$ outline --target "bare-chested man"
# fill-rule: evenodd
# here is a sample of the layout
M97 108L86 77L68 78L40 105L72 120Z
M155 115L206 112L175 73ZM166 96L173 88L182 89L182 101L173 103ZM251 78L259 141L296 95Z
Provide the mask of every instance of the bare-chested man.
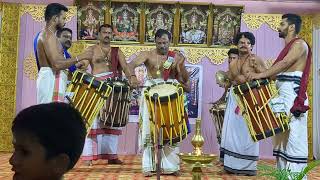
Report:
M171 34L167 31L162 29L157 32L164 36L157 38L156 43L156 49L149 51L144 51L139 54L131 63L130 61L131 70L138 66L144 63L147 69L148 78L155 79L163 77L164 66L164 62L167 60L168 56ZM169 78L172 79L177 79L181 84L187 92L190 91L189 83L189 74L186 69L184 65L185 58L181 53L175 52L174 62L172 64L170 73Z
M64 57L67 58L71 58L71 56L69 52L68 51L70 47L71 49L72 41L72 30L68 28L61 28L63 29L59 29L56 34L63 48L64 52ZM75 65L73 65L68 68L69 72L73 72L77 69ZM69 73L69 77L68 79L70 80L72 76L72 73Z
M56 36L56 32L58 28L63 28L65 24L66 14L68 10L65 6L57 3L52 3L47 6L45 12L45 18L46 24L45 28L39 35L37 41L37 57L40 70L38 75L37 82L37 103L48 103L54 101L64 101L65 92L67 83L67 74L63 71L72 65L77 64L75 65L79 67L83 65L81 61L86 59L90 61L92 57L92 53L89 49L82 54L74 58L65 59L63 51L61 44Z
M217 72L223 74L224 78L224 82L217 81L217 83L220 87L224 87L227 91L228 87L229 89L231 84L230 82L233 77L231 73L230 66L230 65L232 61L237 61L239 58L239 52L237 48L230 48L228 52L228 69L225 73L225 71L219 71ZM225 97L226 91L222 97L222 98ZM233 64L237 64L234 62L233 62Z
M260 73L250 73L246 76L250 79L258 79L272 77L276 77L276 84L279 91L279 97L270 102L272 106L280 103L284 103L284 108L287 114L293 114L289 124L290 130L274 137L274 148L273 155L277 157L277 167L280 169L289 169L293 172L300 172L306 167L308 154L307 129L307 119L308 101L306 93L306 89L308 85L308 79L310 71L311 57L311 51L306 42L298 37L298 33L300 32L302 22L301 17L295 14L286 14L282 16L282 20L278 29L280 38L284 38L286 46L281 52L273 66L269 69ZM272 110L278 111L280 108Z
M232 91L233 87L232 86L228 98L227 105L224 117L223 130L222 128L221 150L224 155L223 163L225 171L232 173L246 175L256 175L257 171L257 163L259 152L259 144L253 141L250 134L245 121L240 112L235 96ZM241 84L249 81L246 77L247 73L252 72L261 72L266 69L262 60L251 52L252 48L255 43L255 38L253 34L249 32L241 32L236 37L234 43L238 46L239 56L238 60L231 61L229 68L229 77L233 85Z
M144 63L147 69L147 73L148 78L143 85L149 86L155 83L162 82L167 78L169 79L166 81L177 81L184 87L185 91L189 91L189 75L184 65L185 58L181 54L177 52L169 51L169 47L171 38L171 33L162 29L160 29L156 32L155 37L156 49L149 51L145 51L140 53L130 64L132 70L136 67L143 63ZM155 160L154 162L155 153L151 136L150 129L150 125L149 114L146 103L143 96L140 106L140 115L142 119L141 130L140 128L141 138L140 147L143 151L142 165L142 169L145 176L151 176L156 171L155 166ZM162 152L162 161L161 166L163 173L168 174L173 174L177 175L180 169L179 164L179 158L177 154L179 153L179 147L176 145L171 146L169 145L164 145ZM169 74L167 70L169 66L170 72ZM174 62L170 61L170 59L174 59ZM172 64L168 63L171 62Z
M262 59L251 52L254 44L255 44L255 38L253 34L249 32L243 32L238 34L235 40L237 42L235 42L238 48L239 53L239 57L238 61L231 61L230 64L230 73L231 77L230 77L233 82L233 84L241 84L247 82L248 80L246 77L247 73L252 72L261 72L267 69Z
M136 87L138 82L136 77L134 74L130 74L129 66L127 64L125 58L122 51L118 48L111 48L110 43L113 34L111 25L106 24L100 26L98 36L99 42L95 45L91 46L93 53L92 61L90 63L92 74L100 80L104 80L110 77L118 77L122 75L122 68L131 86ZM118 137L121 133L121 128L112 128L107 126L97 117L94 121L88 137L86 139L84 150L82 155L82 159L85 160L87 165L93 164L91 161L101 159L108 160L108 164L122 164L122 161L119 160L117 154L118 141Z

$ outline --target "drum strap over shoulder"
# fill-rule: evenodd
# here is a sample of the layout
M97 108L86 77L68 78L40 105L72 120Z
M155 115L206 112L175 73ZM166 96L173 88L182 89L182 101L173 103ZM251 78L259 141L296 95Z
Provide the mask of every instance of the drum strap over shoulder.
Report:
M164 65L164 69L163 76L164 81L167 81L170 75L171 66L174 61L175 56L175 52L173 51L169 51L168 54L166 62L165 60L163 67Z
M122 77L122 68L120 63L119 62L119 54L118 56L119 47L112 47L111 50L111 63L112 69L111 67L114 77Z
M35 38L34 39L34 44L33 42L34 48L34 52L36 60L38 71L40 70L39 60L38 57L37 46L39 38L39 36L41 32L38 32Z
M297 96L294 101L294 105L291 107L290 111L294 116L299 117L301 113L304 113L310 109L311 108L307 105L304 105L305 100L307 99L306 92L308 85L308 80L311 68L311 64L312 54L311 49L308 43L306 42L308 46L308 52L305 69L304 69L301 80L300 88ZM280 53L278 57L274 63L273 66L284 58L288 53L291 47L295 41L301 39L299 38L295 38L290 41Z

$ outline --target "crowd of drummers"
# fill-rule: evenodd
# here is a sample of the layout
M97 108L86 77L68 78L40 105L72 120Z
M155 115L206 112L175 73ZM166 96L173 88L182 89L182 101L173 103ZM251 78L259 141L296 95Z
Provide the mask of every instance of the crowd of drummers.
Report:
M94 166L96 160L105 160L109 164L124 164L117 156L118 139L128 122L131 96L131 90L141 88L139 107L139 149L142 155L142 171L145 177L154 175L158 172L178 176L180 172L179 145L191 131L189 123L185 93L190 91L189 75L185 65L186 57L178 51L169 51L172 35L168 30L158 29L155 34L155 49L139 52L133 60L127 63L126 58L120 48L110 46L113 34L113 27L108 24L101 25L98 30L98 43L86 48L79 56L72 57L68 51L72 44L72 31L64 27L68 8L57 3L47 5L45 12L46 27L36 35L34 46L35 54L39 71L37 81L37 105L29 107L18 114L13 123L13 129L15 151L10 159L16 179L32 177L43 179L59 179L81 158L87 166ZM257 174L257 162L259 158L259 140L273 137L273 153L277 160L277 169L289 169L293 172L300 172L306 167L308 154L307 131L307 123L308 101L306 93L311 61L311 51L306 42L298 37L302 24L300 16L293 14L284 14L278 29L280 38L284 38L285 46L271 67L267 67L262 59L251 51L255 44L255 36L249 32L239 32L234 40L236 47L228 52L229 68L226 72L219 72L219 85L225 88L225 94L210 111L213 115L220 146L220 160L226 172L230 173L253 176ZM39 155L37 160L38 170L29 171L25 160L32 157L20 152L23 146L38 154L44 151L44 156ZM147 73L142 85L137 79L135 68L143 64L147 67ZM23 122L26 117L36 128ZM58 139L63 135L69 136L59 143ZM60 112L68 113L68 118L60 116ZM161 138L157 137L161 130ZM39 145L30 147L33 143ZM53 134L56 130L59 135Z

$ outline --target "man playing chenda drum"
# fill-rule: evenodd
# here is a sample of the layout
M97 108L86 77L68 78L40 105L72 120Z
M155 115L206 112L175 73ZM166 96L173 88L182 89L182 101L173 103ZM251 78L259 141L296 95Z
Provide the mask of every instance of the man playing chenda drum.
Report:
M37 103L47 103L55 101L65 101L65 94L67 83L67 74L63 71L72 65L79 67L83 65L83 60L91 60L92 56L92 51L89 49L80 55L74 58L70 58L66 59L63 54L63 49L56 35L57 30L64 27L65 23L67 8L61 4L55 3L50 3L46 8L45 13L45 17L46 25L43 31L39 33L36 39L35 50L38 68L40 68L37 80Z
M223 164L226 171L232 173L246 175L256 175L257 171L257 164L259 152L259 144L254 142L251 138L248 128L237 104L236 98L233 92L233 86L231 86L231 89L227 99L227 103L224 118L221 141L221 150L224 154ZM255 38L253 34L249 32L242 32L236 35L235 42L234 42L238 47L239 55L239 59L231 62L229 66L229 77L232 84L235 85L244 83L248 81L245 75L249 72L261 72L266 69L262 60L251 52L252 48L255 43Z
M274 113L284 110L288 115L292 113L293 117L289 121L289 131L276 135L273 140L274 149L273 154L277 159L277 167L280 169L288 169L292 172L301 172L306 167L308 154L307 129L307 121L309 106L306 91L311 64L311 50L307 43L298 37L298 33L300 32L302 20L300 16L293 14L286 14L282 16L282 20L278 29L280 38L284 38L286 45L279 55L272 67L269 69L260 73L250 73L246 76L250 79L258 79L272 77L276 77L276 84L279 91L279 97L272 99L270 104L273 108Z
M104 24L99 27L99 31L98 36L99 41L96 45L90 46L93 50L93 56L90 65L92 69L92 73L97 79L102 81L108 78L119 77L122 75L122 68L129 81L129 84L136 88L138 82L135 75L130 73L129 67L126 62L125 57L120 49L114 47L110 48L110 42L113 34L112 30L112 26L108 24ZM91 165L93 160L104 159L108 160L108 164L122 164L122 161L119 160L117 156L118 137L121 133L121 128L113 128L103 124L105 123L99 119L102 117L97 117L94 121L93 125L87 138L86 139L84 149L82 156L82 160L86 160L85 161L87 165Z
M179 82L183 87L185 91L189 91L189 76L184 64L184 57L178 52L169 51L169 47L171 38L171 33L166 30L160 29L155 34L156 49L149 51L141 52L130 64L132 70L141 64L144 63L147 69L147 79L144 84L144 86L150 86L157 83L166 81L169 82ZM156 171L155 164L155 154L153 138L150 128L150 123L148 107L147 106L146 99L142 97L142 100L140 104L140 117L142 121L140 125L141 126L140 131L141 140L139 146L143 150L142 165L143 172L145 176L151 176ZM180 170L178 152L179 154L179 149L178 144L168 145L170 144L165 144L161 152L162 159L161 162L161 167L162 173L178 175ZM161 96L160 91L158 96ZM173 60L173 62L169 60Z

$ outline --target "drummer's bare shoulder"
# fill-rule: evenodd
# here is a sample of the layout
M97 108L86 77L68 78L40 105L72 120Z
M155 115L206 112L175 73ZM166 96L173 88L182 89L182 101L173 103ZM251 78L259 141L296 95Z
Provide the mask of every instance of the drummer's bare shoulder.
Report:
M55 65L54 61L58 60L59 59L64 59L64 57L62 51L62 47L61 49L57 48L59 47L58 44L59 42L55 35L54 35L51 33L46 32L42 32L41 37L38 42L40 46L42 46L47 58L48 63L52 65L54 69L58 69L58 67L55 67Z
M253 67L255 70L255 72L259 73L264 71L268 68L267 67L264 60L260 57L254 54L253 57L254 55L255 62L253 66Z
M272 77L282 72L291 71L303 71L304 68L306 63L306 58L308 51L308 46L305 41L304 41L300 39L293 43L288 53L282 60L278 62L276 66L273 66L267 70L259 74L249 74L248 77L250 79L258 79Z
M99 43L97 43L92 45L88 47L87 46L87 50L91 50L94 54L94 56L97 52L100 53L101 53L101 50L98 44Z
M307 55L308 51L308 47L309 48L307 44L304 40L300 39L293 43L293 44L290 50L289 51L287 56L285 56L284 61L287 57L288 56L292 57L292 59L296 59L296 60L302 57Z
M175 51L175 60L177 64L183 64L185 61L185 56L179 51Z
M306 42L304 40L300 39L295 42L292 45L288 53L283 59L283 60L278 63L277 62L277 67L282 70L280 71L285 71L288 69L292 67L294 67L293 69L298 68L295 70L300 70L302 71L306 62L306 59L308 51L308 46Z
M44 50L52 50L49 52L53 52L51 51L57 49L58 41L58 40L55 35L54 36L51 32L47 32L43 30L39 35L38 44L39 45L43 46Z

